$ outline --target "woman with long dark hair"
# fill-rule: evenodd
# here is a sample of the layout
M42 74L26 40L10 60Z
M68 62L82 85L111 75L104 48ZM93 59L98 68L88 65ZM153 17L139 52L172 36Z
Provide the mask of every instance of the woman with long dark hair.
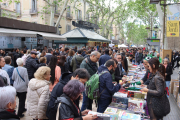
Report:
M150 83L149 82L148 88L143 88L142 91L147 92L147 101L148 111L150 115L150 119L153 120L157 120L161 119L165 116L170 112L170 107L168 99L165 92L165 67L161 64L157 58L153 58L148 61L148 63L149 69L152 75L149 79Z
M59 81L59 79L61 75L61 70L59 66L57 66L57 57L56 56L52 56L48 65L49 68L50 66L51 71L51 75L50 81L51 83L49 88L50 90L50 93L54 87Z
M70 64L75 53L75 51L74 50L70 50L68 54L68 57L66 59L66 64L68 71L72 72L72 66L71 68Z
M61 69L61 74L62 74L69 71L68 70L66 63L65 65L66 59L67 58L63 55L61 56L60 57L60 58L58 62L58 65Z

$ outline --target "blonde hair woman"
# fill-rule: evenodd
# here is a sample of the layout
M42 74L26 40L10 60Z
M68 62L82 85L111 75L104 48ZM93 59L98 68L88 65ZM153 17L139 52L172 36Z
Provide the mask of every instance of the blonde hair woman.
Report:
M50 76L51 70L49 67L44 66L39 68L38 69L34 74L35 78L31 79L28 86L27 101L27 109L28 115L32 117L34 119L39 119L39 120L43 119L47 119L46 114L47 105L49 100L50 91L49 90L49 86L50 82L49 82L51 75Z

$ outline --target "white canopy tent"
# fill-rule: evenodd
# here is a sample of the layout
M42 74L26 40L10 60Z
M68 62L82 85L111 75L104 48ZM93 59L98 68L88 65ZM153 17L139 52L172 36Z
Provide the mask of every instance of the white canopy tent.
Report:
M123 47L129 47L124 44L120 44L122 45L118 45L118 48Z
M136 47L138 46L132 45L132 47Z
M115 45L113 44L109 44L109 47L113 47Z

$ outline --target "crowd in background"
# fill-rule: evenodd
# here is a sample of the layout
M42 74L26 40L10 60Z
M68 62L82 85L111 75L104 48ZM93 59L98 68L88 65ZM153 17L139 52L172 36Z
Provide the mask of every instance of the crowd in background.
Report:
M85 88L84 84L88 81L91 76L98 72L108 71L108 72L99 77L100 84L100 88L99 88L101 95L97 102L97 112L103 113L110 103L112 99L112 95L119 90L126 80L122 77L127 75L128 71L134 65L144 64L146 71L145 77L141 80L141 84L149 85L149 87L141 90L148 92L148 107L151 118L158 118L153 113L152 109L149 104L151 96L160 96L164 94L164 89L169 87L172 72L175 67L179 67L180 55L178 52L173 51L172 56L167 55L162 61L162 59L155 49L149 51L144 48L112 48L108 47L102 48L100 47L98 51L96 47L82 47L82 49L77 49L77 47L71 49L63 47L56 49L48 48L45 46L43 50L29 50L26 48L19 50L18 48L11 52L5 53L5 51L1 49L0 56L0 119L8 119L12 118L17 119L24 117L23 113L27 110L28 114L34 120L38 119L39 120L43 119L56 120L57 115L59 119L65 119L69 120L73 119L82 120L91 120L96 118L97 116L87 114L92 108L93 100L89 99L84 92ZM54 111L53 107L57 101L61 102L58 111ZM15 114L16 100L16 94L19 99L19 104L17 114ZM81 110L79 104L79 100L83 100L82 103ZM154 86L154 82L157 78L158 84ZM116 86L112 83L114 81L118 82ZM27 99L27 109L25 107L25 102ZM118 80L124 80L121 82Z

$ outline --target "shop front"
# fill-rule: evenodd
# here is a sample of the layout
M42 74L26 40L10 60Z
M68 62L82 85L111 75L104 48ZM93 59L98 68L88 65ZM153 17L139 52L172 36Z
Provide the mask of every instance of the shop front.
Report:
M56 34L56 27L38 24L22 21L12 19L1 17L0 18L0 48L6 50L6 51L10 51L15 48L24 48L25 46L29 49L43 49L44 46L51 47L54 40L61 41L66 41L66 38L62 37L61 36Z

